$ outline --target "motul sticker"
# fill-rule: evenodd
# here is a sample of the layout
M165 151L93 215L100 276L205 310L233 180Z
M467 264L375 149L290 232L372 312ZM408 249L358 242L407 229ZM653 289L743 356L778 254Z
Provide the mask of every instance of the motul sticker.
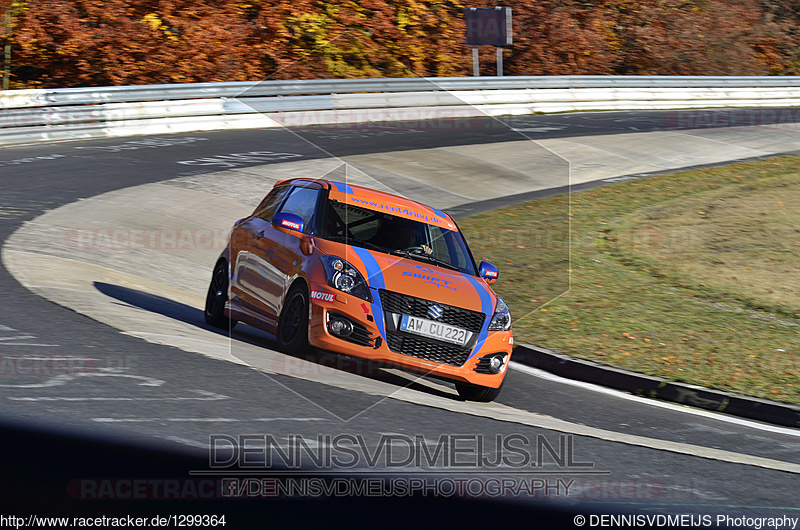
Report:
M290 221L284 218L281 222L282 226L283 226L296 230L300 230L300 224L295 222Z
M334 302L334 294L330 293L323 292L317 291L312 291L310 297L314 300L318 300L330 302Z

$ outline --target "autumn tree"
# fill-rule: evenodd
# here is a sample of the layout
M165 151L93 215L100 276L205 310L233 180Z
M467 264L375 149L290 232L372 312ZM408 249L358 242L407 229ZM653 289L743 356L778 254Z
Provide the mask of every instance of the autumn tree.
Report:
M209 0L30 0L29 8L23 15L17 40L22 51L21 56L34 71L31 80L48 86L111 85L205 81L242 80L260 76L258 49L251 47L254 35L241 22L240 9L230 2Z
M393 77L463 75L468 65L467 49L462 45L464 27L459 4L450 0L399 0L392 2L381 0L369 0L342 2L272 2L266 1L253 1L251 10L259 27L268 27L281 38L280 45L269 51L275 60L274 78L335 77Z
M508 59L508 71L515 75L553 75L574 74L755 75L768 73L764 55L759 52L759 47L766 48L769 39L764 29L761 9L755 0L557 0L516 0L507 3L514 8L515 42Z
M21 0L0 0L0 43L2 46L2 89L7 90L10 88L11 76L12 53L14 30L17 25L17 19L25 7L25 3Z
M609 45L609 36L603 28L604 12L585 2L567 0L514 0L506 4L512 7L514 44L508 52L505 61L507 73L511 75L577 75L612 74L613 52ZM505 4L501 1L497 5Z
M463 7L459 0L238 0L0 0L0 12L7 21L0 36L5 50L13 50L12 86L44 87L280 79L431 76L468 76L471 70L470 48L465 44ZM511 75L620 74L720 75L795 74L800 68L800 0L485 0L467 7L511 6L514 16L514 44L505 51L505 73ZM494 72L495 57L493 47L480 48L482 72Z
M604 30L609 36L609 44L615 55L614 72L619 74L706 75L758 75L766 73L764 65L753 48L759 37L760 9L753 0L701 0L697 1L675 0L607 0L604 5L605 17Z
M769 69L769 73L776 75L800 75L800 0L760 0L759 4L762 9L762 20L760 26L762 32L761 37L754 47L760 58Z

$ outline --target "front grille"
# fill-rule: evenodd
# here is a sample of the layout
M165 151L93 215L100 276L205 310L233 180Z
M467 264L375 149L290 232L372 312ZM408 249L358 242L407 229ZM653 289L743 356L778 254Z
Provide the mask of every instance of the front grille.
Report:
M387 342L390 350L401 354L415 357L434 362L444 364L455 366L462 366L466 361L470 354L470 349L459 348L459 347L438 342L415 338L397 333L387 333Z
M480 312L472 311L386 290L378 290L385 315L387 343L390 351L442 364L461 367L468 359L475 341L487 316ZM473 338L463 347L433 339L417 337L397 329L389 314L407 315L427 319L432 319L428 314L429 307L435 304L442 308L443 314L437 321L473 332Z
M443 315L438 321L476 333L481 330L485 317L483 313L464 309L385 290L379 290L382 305L385 312L414 316L421 318L430 319L427 313L430 306L436 304L443 308Z

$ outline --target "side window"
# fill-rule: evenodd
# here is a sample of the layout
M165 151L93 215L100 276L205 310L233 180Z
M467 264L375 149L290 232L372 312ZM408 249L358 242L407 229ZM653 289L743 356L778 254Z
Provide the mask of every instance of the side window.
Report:
M322 237L346 237L355 238L366 241L375 236L380 224L381 214L365 209L329 200L326 203L326 214L323 222Z
M268 222L271 222L272 218L276 213L277 209L290 189L289 185L272 190L259 206L256 210L256 216Z
M440 259L443 257L448 257L447 261L450 262L450 250L444 237L442 231L436 228L429 227L429 229L432 233L432 240L431 245L434 252L434 256Z
M456 232L436 227L431 226L432 243L434 252L434 256L460 268L464 272L469 272L468 257L463 242Z
M303 219L305 226L304 233L309 233L313 225L317 202L321 190L317 188L310 188L296 187L291 192L280 210L281 213L292 213L298 215Z

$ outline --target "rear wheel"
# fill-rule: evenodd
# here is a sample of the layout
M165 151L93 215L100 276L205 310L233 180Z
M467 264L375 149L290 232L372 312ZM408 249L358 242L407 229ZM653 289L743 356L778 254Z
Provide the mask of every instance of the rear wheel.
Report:
M305 288L301 285L295 285L290 291L285 300L279 319L276 335L279 351L295 354L308 352L308 320L309 304Z
M224 311L226 303L228 299L228 286L229 282L228 277L227 265L225 261L220 260L215 267L207 294L204 314L206 323L210 325L221 329L230 330L237 324L237 321L231 319L226 316Z
M455 383L456 390L461 398L468 401L490 402L498 397L502 389L504 382L497 388L486 387L467 383L459 383Z

